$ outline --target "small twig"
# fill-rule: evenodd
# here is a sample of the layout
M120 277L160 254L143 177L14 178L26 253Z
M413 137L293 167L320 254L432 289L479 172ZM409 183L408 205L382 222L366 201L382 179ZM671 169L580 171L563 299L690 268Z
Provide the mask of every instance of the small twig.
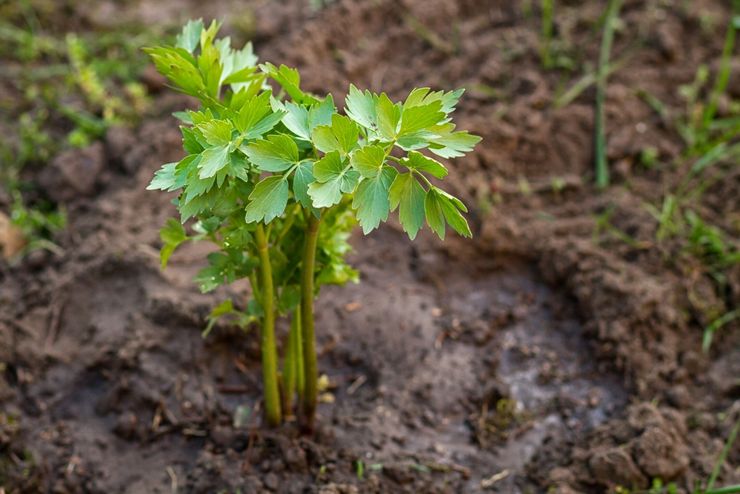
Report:
M171 466L167 466L166 471L170 478L171 482L171 493L176 494L178 489L178 481L177 476L174 470Z
M66 303L65 299L59 299L53 303L48 326L47 331L46 344L48 345L54 343L58 338L61 320Z
M367 377L365 375L361 375L348 387L347 392L348 395L352 395L367 381Z
M481 489L487 489L493 487L496 483L505 478L511 473L508 469L505 469L500 472L495 474L488 478L481 480L480 485Z

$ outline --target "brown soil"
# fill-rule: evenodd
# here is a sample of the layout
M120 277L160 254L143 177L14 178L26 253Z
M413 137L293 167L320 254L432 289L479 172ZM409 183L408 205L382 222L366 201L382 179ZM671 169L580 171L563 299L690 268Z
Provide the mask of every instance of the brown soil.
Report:
M728 9L722 1L691 2L687 7L663 7L665 2L625 1L614 57L628 55L627 65L611 76L607 102L609 149L615 184L603 193L592 188L592 90L587 90L567 107L552 109L554 95L578 76L542 69L538 57L539 15L525 16L515 2L419 0L338 1L316 12L305 2L167 2L103 2L81 14L82 22L103 28L113 22L177 23L180 17L253 15L255 47L263 59L299 67L307 90L332 90L340 100L348 81L398 97L413 86L470 87L459 111L459 125L485 138L475 153L452 164L451 184L473 209L475 240L450 239L444 245L425 234L410 244L395 223L356 241L352 260L363 275L360 285L323 290L317 309L321 371L331 383L315 437L302 437L291 424L272 432L261 427L258 338L221 325L205 341L201 336L205 314L227 294L239 297L241 284L202 296L191 280L203 260L204 248L193 244L177 252L166 272L158 270L158 229L173 212L168 196L143 190L156 167L181 155L178 128L169 113L188 103L146 77L156 96L151 114L138 129L113 129L104 143L58 156L36 180L45 193L67 207L70 226L56 239L65 254L34 253L17 266L0 265L0 404L0 485L6 492L111 493L318 492L322 493L605 492L618 485L645 489L654 477L676 482L682 490L706 479L740 409L740 332L736 323L723 327L709 356L700 351L707 306L729 311L740 302L740 272L728 270L726 288L720 291L704 268L670 242L655 245L656 223L643 204L655 203L682 178L680 169L646 170L637 163L641 149L653 145L664 163L680 156L682 139L636 93L649 90L674 112L682 111L677 86L692 81L698 65L718 57L722 37L700 28L700 13L727 19ZM558 34L577 63L597 58L600 2L563 1ZM737 236L739 167L717 167L723 174L698 205L704 218ZM610 208L612 224L636 241L627 243L597 229L596 217ZM739 482L740 449L734 447L722 472L721 483Z

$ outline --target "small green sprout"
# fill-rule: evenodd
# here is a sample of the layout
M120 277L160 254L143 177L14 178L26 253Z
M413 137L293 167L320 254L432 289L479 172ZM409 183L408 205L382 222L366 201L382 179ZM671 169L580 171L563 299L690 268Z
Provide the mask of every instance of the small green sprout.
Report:
M275 426L292 412L297 395L305 428L312 429L318 396L318 372L315 346L313 301L322 285L357 282L359 274L346 263L349 235L358 222L365 234L372 232L396 210L403 230L414 240L424 223L443 240L448 226L465 237L471 237L463 202L434 184L449 174L445 165L420 150L445 158L459 157L472 150L481 138L456 129L450 117L463 91L432 91L428 88L414 89L403 102L394 102L384 93L376 94L350 86L342 115L330 93L321 98L301 90L298 70L281 65L258 64L250 43L238 51L231 47L229 38L215 39L220 25L214 21L207 28L201 20L188 22L174 45L146 48L157 68L180 91L199 99L202 108L175 114L182 122L183 147L188 155L179 162L162 165L148 188L179 192L175 201L181 221L170 220L162 231L161 259L163 268L177 246L188 240L205 240L215 243L219 250L208 256L208 266L196 276L203 292L246 277L251 283L251 295L243 322L260 321L265 414L268 425ZM274 320L282 315L292 318L280 383ZM218 316L235 312L233 303L220 304L209 317L209 331ZM188 234L182 225L193 218L193 234ZM282 89L276 94L271 83Z

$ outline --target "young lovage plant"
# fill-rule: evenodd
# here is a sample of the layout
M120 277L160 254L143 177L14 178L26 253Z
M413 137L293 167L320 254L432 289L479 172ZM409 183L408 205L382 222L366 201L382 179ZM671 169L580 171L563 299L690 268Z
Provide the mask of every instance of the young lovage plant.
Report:
M397 208L403 229L413 240L425 222L443 240L447 224L462 236L471 236L461 201L434 185L430 178L442 179L449 173L442 163L418 151L424 149L443 158L458 157L471 150L481 138L457 130L449 117L463 91L434 92L426 88L414 89L402 103L392 102L384 92L379 95L350 86L343 115L338 111L331 93L321 97L300 90L300 75L295 69L266 63L258 66L250 43L240 50L230 48L230 38L215 39L220 24L213 22L206 28L201 20L188 22L174 45L147 48L158 70L180 91L198 99L202 108L175 114L184 123L181 127L186 158L163 165L147 188L180 192L175 202L181 219L171 219L161 231L163 268L176 247L188 240L208 240L218 247L196 279L204 292L245 277L251 283L251 297L242 313L229 300L216 307L209 318L208 332L218 316L232 314L243 325L260 322L265 414L269 425L280 425L284 414L291 414L297 396L306 426L312 427L316 408L318 375L315 345L313 301L322 285L358 281L358 273L345 263L350 232L358 221L365 235L375 229ZM285 347L284 366L279 375L274 323L280 314L291 317L291 327ZM191 236L181 225L194 218ZM282 89L275 95L269 81Z

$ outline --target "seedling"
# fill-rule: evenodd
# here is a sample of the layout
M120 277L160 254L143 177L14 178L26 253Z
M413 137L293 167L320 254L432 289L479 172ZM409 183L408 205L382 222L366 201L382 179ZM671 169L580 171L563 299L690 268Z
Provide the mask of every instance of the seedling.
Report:
M265 414L268 425L276 426L291 412L297 395L305 427L313 427L318 391L318 372L315 346L313 301L322 285L357 281L358 274L345 261L349 235L357 222L366 235L388 219L389 213L398 209L400 224L411 240L415 238L424 223L443 240L447 225L464 237L472 234L462 213L467 211L463 203L431 182L443 179L449 172L443 164L420 150L446 158L459 157L472 150L481 138L456 129L450 117L463 90L431 92L428 88L414 89L403 102L394 102L384 93L376 94L350 86L343 115L337 110L332 94L320 97L301 90L299 71L282 65L258 64L250 43L238 51L231 48L229 38L215 39L220 25L214 21L206 28L201 20L188 22L174 45L147 49L159 71L180 91L199 99L201 108L179 113L186 157L178 162L163 165L148 188L180 192L174 202L180 213L180 221L170 220L162 231L161 266L165 266L174 249L188 239L213 241L220 250L208 256L209 265L196 277L204 292L245 277L251 283L251 295L241 320L260 323ZM274 321L281 314L292 318L279 380ZM214 317L235 311L233 303L220 304ZM194 234L188 234L182 225L193 219ZM282 89L276 94L270 83Z

